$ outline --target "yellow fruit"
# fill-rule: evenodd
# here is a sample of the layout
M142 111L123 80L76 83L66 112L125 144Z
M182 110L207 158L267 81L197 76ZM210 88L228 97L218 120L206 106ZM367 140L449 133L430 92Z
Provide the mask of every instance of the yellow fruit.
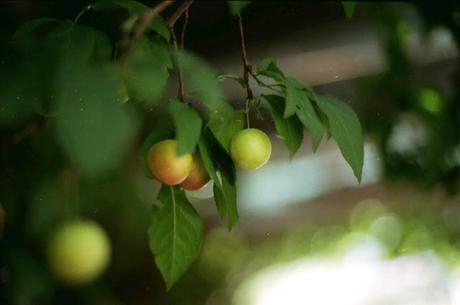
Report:
M253 128L245 129L237 133L232 139L230 146L230 154L236 165L242 169L251 170L257 169L264 165L269 160L271 153L271 143L269 138L263 131Z

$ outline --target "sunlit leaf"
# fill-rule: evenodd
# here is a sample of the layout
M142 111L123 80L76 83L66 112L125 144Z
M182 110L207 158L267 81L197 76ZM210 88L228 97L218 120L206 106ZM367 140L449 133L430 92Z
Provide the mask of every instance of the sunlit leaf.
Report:
M274 59L270 58L265 58L258 63L256 71L257 74L266 76L276 80L280 82L284 81L285 77L283 73L278 67Z
M289 117L288 119L283 118L283 113L285 100L283 97L275 95L264 95L264 97L269 104L272 110L272 115L276 130L278 135L282 138L290 152L291 158L299 148L302 142L303 136L303 128L302 124L296 116Z
M169 110L173 120L175 126L176 134L176 139L178 143L177 148L177 154L182 155L188 153L193 153L201 135L201 131L203 123L201 117L195 109L188 105L176 99L169 100Z
M187 199L184 192L179 187L167 186L163 185L158 195L158 199L163 205L159 208L155 208L149 230L149 243L151 251L155 257L155 261L166 283L168 290L176 282L189 267L195 259L198 254L203 238L203 225L200 217L193 207Z
M358 118L350 106L335 98L327 96L316 96L315 100L321 110L327 116L332 137L335 139L345 159L350 165L358 181L361 181L363 162L364 154L362 129Z

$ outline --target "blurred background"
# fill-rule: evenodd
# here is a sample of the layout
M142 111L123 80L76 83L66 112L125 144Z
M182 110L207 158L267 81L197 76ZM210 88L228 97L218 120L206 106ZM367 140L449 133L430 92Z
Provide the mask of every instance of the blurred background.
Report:
M63 189L73 180L61 150L42 121L31 123L30 116L0 117L0 304L144 304L205 305L339 304L343 305L392 304L460 304L460 96L460 5L453 2L357 2L353 16L347 19L341 2L255 1L243 11L249 59L253 64L266 57L275 58L284 73L313 86L318 92L336 96L350 104L361 120L365 137L365 157L362 184L357 183L334 141L324 139L316 153L312 152L309 135L305 133L303 146L291 160L282 140L276 137L268 109L253 114L252 124L272 134L273 152L268 165L256 172L238 172L240 222L230 233L216 213L212 197L212 185L187 195L205 220L205 240L198 260L178 283L167 293L148 247L147 232L150 212L160 185L144 177L138 161L138 146L149 131L165 122L165 108L160 104L138 106L139 130L125 159L110 173L102 177L79 180L79 214L98 222L107 230L112 247L112 257L107 271L93 283L77 288L68 287L57 282L49 271L43 248L51 231L65 213ZM229 15L226 2L198 1L192 5L185 42L186 48L204 58L220 72L242 74L237 21ZM6 45L17 27L26 20L41 17L73 19L89 1L18 1L0 2L0 43ZM224 82L222 86L229 101L238 108L243 108L245 93L236 83ZM80 22L90 24L98 17L90 12ZM165 96L176 93L172 83ZM151 6L153 1L141 1Z

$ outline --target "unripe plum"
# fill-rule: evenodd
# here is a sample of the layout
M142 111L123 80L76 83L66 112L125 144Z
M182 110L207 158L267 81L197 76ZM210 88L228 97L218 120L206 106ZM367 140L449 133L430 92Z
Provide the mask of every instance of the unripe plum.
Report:
M232 139L230 146L230 153L233 160L238 167L248 170L254 170L261 167L269 160L271 153L271 143L269 137L261 130L253 128L245 129L237 133Z

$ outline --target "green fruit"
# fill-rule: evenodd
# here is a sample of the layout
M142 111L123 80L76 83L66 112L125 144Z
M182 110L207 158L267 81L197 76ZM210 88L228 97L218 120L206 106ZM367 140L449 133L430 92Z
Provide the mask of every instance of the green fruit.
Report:
M154 144L151 148L148 155L148 161L149 167L154 177L163 184L172 185L177 185L184 181L191 172L193 164L193 158L191 154L185 154L181 156L177 156L177 141L173 140L164 140Z
M81 285L90 282L98 277L105 269L110 261L111 251L109 240L103 228L98 224L92 221L87 221L79 220L65 223L56 230L49 243L47 251L49 263L51 270L57 279L69 285Z
M271 153L271 143L269 138L263 131L253 128L246 129L239 132L233 137L230 146L230 150L231 156L237 166L243 169L252 170L257 169L264 165L269 160Z

